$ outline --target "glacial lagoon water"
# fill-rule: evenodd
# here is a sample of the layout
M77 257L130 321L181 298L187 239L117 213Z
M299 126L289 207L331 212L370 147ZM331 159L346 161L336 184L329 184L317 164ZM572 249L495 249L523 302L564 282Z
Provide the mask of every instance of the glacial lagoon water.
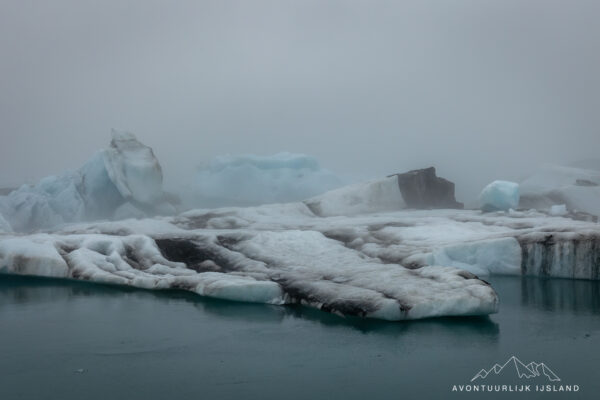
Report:
M484 318L450 318L394 323L340 317L298 306L282 307L209 300L188 293L147 291L75 282L6 276L0 276L0 399L292 399L352 399L535 398L596 399L600 392L600 282L536 278L496 277L490 280L502 299L500 313ZM562 381L550 382L544 377L520 380L513 371L474 382L469 382L479 371L503 363L514 355L525 363L532 361L545 363ZM530 385L531 392L460 392L452 390L489 382L508 385L507 390ZM535 392L537 385L553 389L577 386L578 392Z

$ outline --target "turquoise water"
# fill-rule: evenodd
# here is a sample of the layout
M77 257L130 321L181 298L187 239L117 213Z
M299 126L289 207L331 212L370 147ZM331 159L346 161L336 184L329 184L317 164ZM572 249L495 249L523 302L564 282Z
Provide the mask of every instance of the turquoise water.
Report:
M488 318L452 318L394 323L342 318L302 307L281 307L206 300L192 294L173 292L153 292L74 282L0 276L0 399L373 399L484 398L597 398L600 391L600 282L526 278L493 278L492 283L501 297L501 312ZM452 392L453 385L465 385L480 370L505 361L513 354L523 361L545 362L561 379L560 383L579 386L579 392L561 393L460 393ZM503 383L524 385L524 379L506 377ZM550 383L536 378L540 384Z

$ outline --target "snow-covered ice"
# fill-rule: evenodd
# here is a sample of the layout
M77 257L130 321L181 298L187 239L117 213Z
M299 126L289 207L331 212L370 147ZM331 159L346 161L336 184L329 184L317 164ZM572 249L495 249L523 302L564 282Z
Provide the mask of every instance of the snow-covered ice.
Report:
M507 211L510 209L516 209L519 204L519 200L520 196L519 191L519 184L507 181L496 180L486 186L479 195L480 209L486 212L493 211Z
M154 289L184 289L206 296L232 300L282 304L299 303L336 313L394 320L450 315L474 315L494 313L499 302L492 287L476 277L491 274L522 274L590 279L600 279L600 228L599 224L558 217L535 211L484 212L469 210L401 210L326 217L316 215L306 203L299 202L244 208L227 208L190 211L173 217L71 224L49 233L17 236L6 234L0 237L0 272L60 277Z
M473 315L494 313L497 309L497 296L490 286L469 273L450 267L426 267L414 270L387 263L354 250L316 230L294 229L276 231L260 229L184 229L197 222L199 216L162 221L164 230L156 231L156 224L149 220L144 234L127 234L131 228L127 222L103 223L95 225L77 225L72 228L78 233L63 231L51 235L41 234L0 240L0 268L1 272L78 279L104 283L127 285L148 289L163 289L172 288L189 290L205 296L234 300L280 304L299 303L336 313L394 320L450 315ZM144 221L138 221L138 228L142 228Z
M69 276L69 269L67 263L64 258L60 256L52 242L48 236L40 235L41 236L24 238L19 237L0 239L0 272L8 272L23 275L29 275L49 277L57 277L64 278Z
M330 171L321 167L316 159L308 155L283 152L269 156L243 155L217 157L210 162L202 166L196 178L196 183L191 183L194 194L193 204L202 204L206 206L222 205L242 206L294 201L299 201L343 185L343 180Z

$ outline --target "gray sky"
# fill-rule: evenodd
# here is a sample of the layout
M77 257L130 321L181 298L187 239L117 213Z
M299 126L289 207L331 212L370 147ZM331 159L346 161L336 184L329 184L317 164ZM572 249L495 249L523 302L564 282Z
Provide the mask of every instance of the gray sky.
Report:
M168 1L0 0L0 185L21 183L79 166L99 148L107 145L111 127L132 131L155 150L171 182L197 164L219 154L301 152L317 156L325 166L337 172L354 176L377 176L430 165L437 165L439 174L456 182L464 200L493 178L518 179L543 161L567 162L598 156L600 141L600 1L507 0L410 1L258 1Z

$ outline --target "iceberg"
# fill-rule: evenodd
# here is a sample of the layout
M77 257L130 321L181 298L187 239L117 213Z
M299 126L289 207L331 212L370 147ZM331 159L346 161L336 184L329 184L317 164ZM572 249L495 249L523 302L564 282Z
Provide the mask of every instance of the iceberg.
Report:
M281 305L299 304L342 315L394 320L460 315L483 315L497 312L498 298L492 287L477 277L492 274L528 275L600 280L600 225L532 210L482 213L476 210L413 210L405 209L373 212L381 206L368 200L381 195L381 187L372 183L348 191L363 193L357 199L368 203L358 212L354 207L350 216L324 215L329 206L322 206L320 216L305 202L188 211L179 215L120 221L81 222L62 226L45 233L22 235L3 234L0 238L0 273L58 277L152 289L179 289L214 298ZM385 179L383 185L394 186Z
M100 152L77 171L43 179L37 185L12 191L0 204L3 208L19 200L21 205L1 214L12 218L0 237L0 273L41 276L122 285L155 290L171 289L186 290L202 296L229 300L280 305L300 304L340 315L395 320L464 315L486 315L498 311L498 297L491 285L478 277L492 274L527 275L600 280L600 224L577 219L572 213L552 213L533 210L517 211L511 209L518 197L518 184L499 181L490 184L481 198L501 211L510 206L510 212L451 209L407 209L407 202L416 207L461 206L453 199L452 186L428 172L425 187L421 172L389 177L339 188L302 201L258 206L191 210L177 215L144 218L145 210L159 208L165 198L160 188L161 169L152 152L131 135L115 133L110 150ZM9 228L24 228L21 220L49 225L45 233L15 234ZM90 216L108 215L131 219L89 222ZM285 165L311 165L294 158L281 161ZM439 204L434 195L441 192Z
M391 175L383 179L377 179L343 187L303 201L314 213L320 216L348 216L357 214L392 211L406 208L425 209L441 209L445 208L462 209L464 205L456 201L454 193L454 183L437 176L434 166L417 170L413 170L403 173Z
M270 156L242 155L217 157L199 170L193 190L195 194L192 201L195 205L199 203L206 207L219 206L243 206L296 201L302 200L341 186L344 182L337 175L321 167L315 158L302 154L295 154L283 152Z
M414 170L399 174L397 174L399 188L403 198L406 203L408 208L426 209L445 208L456 208L461 209L465 206L455 200L455 186L453 182L437 176L434 166L428 168Z
M163 176L161 167L151 148L140 143L132 133L113 130L113 138L110 147L103 151L104 166L109 177L123 198L142 205L153 206L164 201L164 195L162 187Z
M365 213L382 212L404 209L406 206L398 185L398 180L396 176L392 176L384 179L374 180L363 183L358 183L327 192L323 194L304 201L304 202L316 215L323 216L348 216Z
M113 138L110 147L98 152L78 170L44 178L34 185L24 185L5 196L0 196L0 210L15 231L24 232L39 229L47 229L61 224L80 221L111 218L120 206L127 203L145 215L157 213L157 210L175 212L174 208L169 206L162 188L162 173L161 168L151 149L138 141L132 134L113 130L112 134ZM132 208L122 208L119 216L126 216L123 212Z
M552 165L545 165L541 169L521 183L521 207L534 208L539 210L548 209L554 205L565 204L568 210L578 211L600 216L600 171L591 169L580 168Z
M519 184L507 181L496 180L485 187L479 196L480 207L482 211L486 212L497 211L506 211L517 208L519 204L519 200L520 196L519 191Z
M396 264L388 264L354 250L316 230L282 229L281 225L275 230L251 229L194 229L194 223L199 214L190 214L172 219L97 223L92 225L80 224L49 234L38 234L0 239L0 272L15 274L57 277L151 289L177 289L191 291L203 296L230 300L274 304L301 304L333 313L389 320L400 320L452 315L483 315L497 312L498 297L489 284L464 271L450 267L431 266L412 270ZM269 208L249 211L255 215L268 214ZM248 218L244 210L238 210L241 218ZM269 217L276 218L280 210L275 210Z

